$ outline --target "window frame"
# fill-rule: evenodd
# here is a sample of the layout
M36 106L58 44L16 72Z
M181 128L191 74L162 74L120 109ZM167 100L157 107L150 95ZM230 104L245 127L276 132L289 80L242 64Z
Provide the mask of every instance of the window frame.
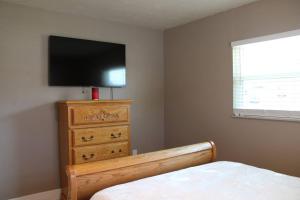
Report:
M300 29L291 31L268 35L247 39L236 41L231 42L231 47L232 47L231 51L232 55L232 79L233 83L232 88L232 98L232 117L235 118L240 118L261 119L271 120L288 121L295 121L299 122L300 120L300 111L278 110L274 110L252 109L245 109L233 108L235 107L234 102L234 95L235 90L234 83L235 80L234 73L235 68L233 59L234 53L233 54L234 47L253 43L268 41L276 39L286 38L287 37L300 36Z

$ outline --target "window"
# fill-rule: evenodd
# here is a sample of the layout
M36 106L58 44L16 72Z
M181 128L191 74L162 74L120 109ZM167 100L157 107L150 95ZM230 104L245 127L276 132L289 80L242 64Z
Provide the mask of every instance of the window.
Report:
M285 33L245 40L232 43L233 51L233 114L237 117L243 117L262 118L288 120L300 120L300 30Z

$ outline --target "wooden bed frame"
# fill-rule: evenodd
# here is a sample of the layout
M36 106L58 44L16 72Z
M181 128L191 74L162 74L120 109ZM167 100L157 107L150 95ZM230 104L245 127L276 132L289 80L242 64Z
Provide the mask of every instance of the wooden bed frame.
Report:
M148 153L102 161L84 164L74 165L67 167L67 172L69 184L68 187L68 195L67 200L89 200L93 194L102 189L112 186L140 179L173 171L207 163L215 161L216 155L216 145L211 141L209 142L201 143L187 146L170 149ZM64 196L62 199L66 199Z

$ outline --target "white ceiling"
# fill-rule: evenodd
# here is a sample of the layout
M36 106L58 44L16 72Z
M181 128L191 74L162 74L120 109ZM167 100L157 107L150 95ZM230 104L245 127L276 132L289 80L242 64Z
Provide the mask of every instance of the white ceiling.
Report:
M12 3L54 11L73 14L112 21L157 29L165 29L184 24L189 22L243 5L253 2L258 0L0 0L1 1Z

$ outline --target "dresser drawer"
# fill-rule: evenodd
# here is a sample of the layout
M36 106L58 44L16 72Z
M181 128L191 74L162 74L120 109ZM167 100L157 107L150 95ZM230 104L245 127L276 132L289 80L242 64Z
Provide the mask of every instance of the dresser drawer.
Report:
M128 122L129 120L129 106L125 105L123 106L94 106L74 107L70 108L71 112L71 125L75 125L74 126L78 125L99 124L115 122Z
M73 148L73 164L77 164L89 162L115 158L129 155L128 148L128 142L117 142L119 143L114 143L91 146Z
M92 128L78 129L74 129L72 130L73 140L73 146L77 146L90 145L106 143L111 142L117 142L121 141L128 140L128 126L113 126L111 127Z

